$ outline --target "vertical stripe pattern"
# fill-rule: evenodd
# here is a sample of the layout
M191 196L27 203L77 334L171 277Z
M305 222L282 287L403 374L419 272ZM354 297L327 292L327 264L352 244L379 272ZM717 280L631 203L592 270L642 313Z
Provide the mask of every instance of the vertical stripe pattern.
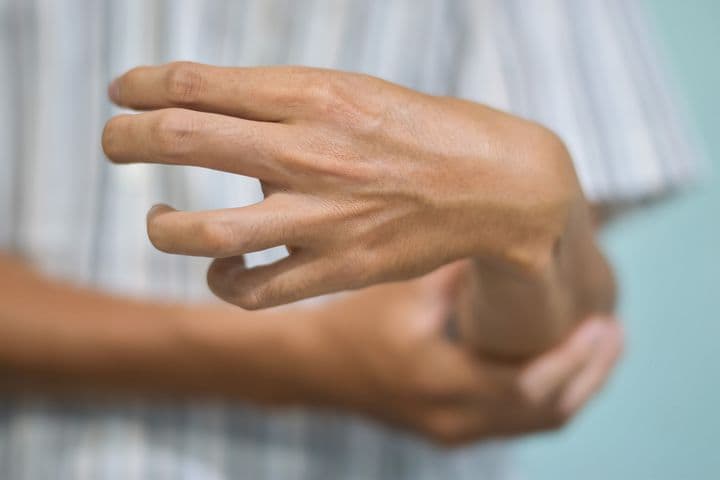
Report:
M119 111L104 99L105 86L113 76L136 65L183 59L226 65L301 64L369 73L432 94L459 96L505 109L549 125L567 141L588 197L597 202L635 202L665 193L685 184L694 175L696 159L638 2L613 0L0 0L0 209L0 247L26 255L52 275L134 295L197 299L208 295L204 282L205 260L159 254L148 245L142 220L149 205L163 201L185 209L206 209L249 204L262 197L256 180L199 169L140 165L113 167L104 162L99 142L103 121ZM149 405L139 399L121 404L90 404L13 397L0 401L0 478L7 479L299 479L510 479L506 443L493 442L448 453L417 438L343 415L291 411L271 415L248 406L186 403ZM281 250L252 255L251 263L264 262L282 254Z

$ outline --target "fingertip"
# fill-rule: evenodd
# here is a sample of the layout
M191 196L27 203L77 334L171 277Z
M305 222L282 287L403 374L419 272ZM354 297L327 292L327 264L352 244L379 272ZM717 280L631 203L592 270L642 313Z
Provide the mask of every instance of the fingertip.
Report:
M213 294L226 301L233 303L231 299L233 292L231 287L235 282L235 280L239 275L247 270L245 265L244 256L240 255L235 257L217 258L212 261L207 271L206 280L209 288Z
M163 204L157 204L151 207L146 216L146 227L148 238L153 246L159 250L168 253L172 252L172 244L168 237L166 230L160 222L160 218L163 214L177 211L170 206Z
M559 408L565 414L570 416L575 414L582 409L605 384L623 351L623 330L621 325L615 321L604 320L605 333L595 349L589 364L578 376L567 389L560 401Z
M595 348L602 340L606 335L608 331L608 322L600 317L598 317L586 321L576 333L575 339L583 348Z
M147 227L149 231L157 227L158 227L157 222L160 217L161 216L168 213L176 212L177 210L166 204L159 203L152 206L148 211L146 215L146 221Z
M594 395L602 386L602 380L600 371L585 372L580 374L580 378L576 379L563 393L558 401L557 407L560 413L568 418L575 415L592 399Z
M609 336L612 340L612 345L614 360L616 361L622 357L626 348L625 333L623 326L619 322L615 321L610 323L609 327L610 329L610 334Z
M225 278L229 265L228 258L222 258L220 259L214 259L209 266L206 275L206 280L208 287L213 294L219 298L226 301L227 293L225 286L226 283Z
M120 105L120 79L121 78L117 77L112 80L108 86L107 92L108 96L113 103Z
M594 328L597 335L593 343L595 349L601 348L611 350L619 357L624 348L624 330L621 324L615 316L608 315L595 318L592 322L597 322L600 326ZM600 334L597 333L599 328Z
M593 372L592 375L584 379L569 387L560 398L557 405L557 408L561 414L567 418L573 417L590 402L594 395L602 386L602 380L600 374Z
M558 404L557 409L561 417L567 418L571 418L575 416L589 399L581 399L569 397L563 397Z
M149 220L157 216L165 213L178 211L167 204L159 203L152 206L148 211L147 215L147 219Z

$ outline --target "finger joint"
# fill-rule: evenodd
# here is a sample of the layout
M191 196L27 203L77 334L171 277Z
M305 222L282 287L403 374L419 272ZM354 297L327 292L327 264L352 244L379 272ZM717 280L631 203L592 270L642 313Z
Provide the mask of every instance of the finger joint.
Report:
M206 82L198 64L190 62L175 62L168 65L165 78L165 88L170 102L176 105L191 107L197 105L205 88Z
M156 153L162 157L167 157L172 158L180 156L188 152L191 142L198 128L194 116L189 112L178 109L167 109L158 112L154 123L151 129L152 139L156 146Z

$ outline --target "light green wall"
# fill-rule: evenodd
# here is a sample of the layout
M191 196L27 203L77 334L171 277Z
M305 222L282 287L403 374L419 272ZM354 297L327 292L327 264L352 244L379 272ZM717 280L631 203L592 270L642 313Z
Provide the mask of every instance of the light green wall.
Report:
M696 188L677 198L626 219L605 234L605 245L618 270L624 296L621 306L629 339L628 350L623 363L608 389L565 431L559 434L537 437L524 442L517 455L524 476L530 480L690 480L720 479L720 174L720 0L645 0L652 14L678 84L684 91L712 166Z

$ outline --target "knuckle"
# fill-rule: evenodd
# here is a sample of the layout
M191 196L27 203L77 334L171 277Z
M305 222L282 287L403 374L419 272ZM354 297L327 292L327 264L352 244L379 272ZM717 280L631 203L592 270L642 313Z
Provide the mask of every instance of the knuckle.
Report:
M234 298L234 303L247 310L257 310L266 307L267 298L266 289L261 286L248 286L237 292Z
M157 149L157 153L162 156L172 157L179 156L188 152L188 148L197 130L197 126L193 115L186 111L178 109L165 109L156 113L156 117L151 128L152 137Z
M262 296L259 293L260 289L243 277L227 271L225 266L215 260L211 265L207 273L207 283L213 293L226 302L236 305L246 310L255 310L261 307Z
M540 152L540 159L546 162L551 162L554 166L558 167L558 171L564 171L566 167L570 166L571 162L565 161L570 159L567 147L561 137L550 129L538 125L535 136L531 135L530 138L533 143L531 146L537 148L537 151Z
M175 104L183 106L192 106L197 104L205 88L206 82L199 65L191 62L174 62L167 65L165 76L165 90L169 100Z
M543 175L541 178L552 183L553 188L565 187L569 186L568 177L574 173L572 159L564 142L556 133L544 126L536 123L529 123L524 131L524 137L521 150L530 160L527 173Z
M343 106L346 96L346 87L342 74L327 72L319 73L316 83L310 85L313 89L314 96L321 106L325 106L329 110Z
M308 83L308 89L307 94L324 118L329 119L332 123L348 130L360 130L371 129L379 118L371 107L373 103L368 101L366 95L360 95L364 77L356 74L332 72L319 72L314 81Z
M313 91L312 85L317 84L316 80L318 76L318 69L309 67L299 66L295 66L286 68L289 88L278 89L272 94L273 102L284 110L289 113L298 113L305 110L313 102L310 95Z

